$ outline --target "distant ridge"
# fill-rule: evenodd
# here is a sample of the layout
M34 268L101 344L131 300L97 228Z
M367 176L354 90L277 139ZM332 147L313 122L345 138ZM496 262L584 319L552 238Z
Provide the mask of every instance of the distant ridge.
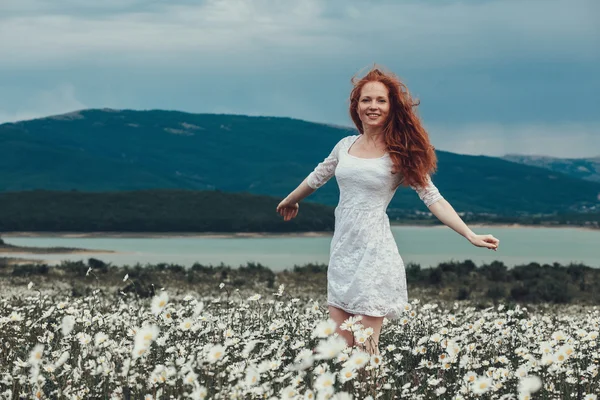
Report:
M540 155L530 155L508 154L502 157L504 159L526 165L538 167L572 176L576 178L587 180L595 182L600 182L600 156L588 158L562 158Z

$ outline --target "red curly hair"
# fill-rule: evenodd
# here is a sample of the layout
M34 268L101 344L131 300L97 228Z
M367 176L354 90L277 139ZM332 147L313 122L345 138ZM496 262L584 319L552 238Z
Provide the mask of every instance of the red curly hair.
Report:
M437 158L434 147L430 143L429 137L413 107L419 106L419 102L414 102L407 88L396 75L390 72L385 72L378 68L374 67L362 78L353 77L351 81L354 87L350 95L350 115L360 134L364 134L362 124L357 109L362 89L367 82L380 82L387 87L390 106L390 112L383 128L383 135L386 146L394 165L392 173L401 173L402 180L398 185L421 187L427 186L427 175L437 171Z

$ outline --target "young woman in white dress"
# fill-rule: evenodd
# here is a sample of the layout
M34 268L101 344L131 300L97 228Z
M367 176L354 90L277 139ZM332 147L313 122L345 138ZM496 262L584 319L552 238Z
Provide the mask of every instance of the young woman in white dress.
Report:
M327 275L327 299L330 317L337 323L337 332L351 346L355 343L351 331L340 330L340 325L351 316L362 316L361 325L373 328L373 334L365 349L371 353L378 353L378 342L384 317L397 319L408 300L404 264L392 235L386 209L396 190L401 185L412 187L432 213L443 223L464 237L475 246L498 250L499 240L491 235L476 235L463 221L434 185L429 175L437 169L437 159L429 138L413 108L416 106L405 85L393 74L373 68L361 79L352 79L354 87L350 96L350 114L360 134L343 137L335 146L328 157L316 167L298 187L279 203L276 210L287 222L298 215L299 202L324 184L335 175L340 189L340 199L335 211L335 227L330 249L330 258Z

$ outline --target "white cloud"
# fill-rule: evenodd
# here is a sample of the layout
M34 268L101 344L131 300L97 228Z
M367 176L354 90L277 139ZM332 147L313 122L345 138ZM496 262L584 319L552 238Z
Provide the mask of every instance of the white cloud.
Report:
M430 135L433 145L438 149L462 154L500 156L510 153L517 154L544 155L569 158L592 157L600 155L600 123L519 124L513 125L506 125L491 123L485 124L469 124L457 127L439 126L426 126Z
M494 60L501 62L508 57L528 58L543 55L548 59L585 59L597 56L598 28L593 12L599 8L594 0L547 0L543 2L535 0L478 2L379 2L307 0L299 2L275 0L211 0L199 4L128 1L123 3L111 1L103 5L75 0L59 0L54 7L42 6L49 2L9 0L3 7L0 18L0 53L10 55L0 60L0 66L5 68L44 62L59 64L84 61L118 64L124 62L151 60L155 62L171 63L192 59L208 64L230 63L234 60L254 65L296 63L310 57L324 63L341 58L394 59L407 66L430 66L456 65Z
M70 112L87 108L85 104L78 100L76 95L74 86L68 83L65 83L48 90L40 90L32 96L15 111L10 113L0 111L0 123L9 122L13 122L43 117Z

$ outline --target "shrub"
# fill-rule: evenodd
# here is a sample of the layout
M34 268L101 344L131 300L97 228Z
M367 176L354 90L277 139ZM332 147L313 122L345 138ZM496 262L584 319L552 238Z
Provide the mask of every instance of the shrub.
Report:
M461 286L458 291L457 298L457 300L466 300L470 298L470 294L471 294L470 290L466 287L465 286Z
M44 264L28 264L24 265L15 266L12 272L12 276L21 276L40 275L47 274L49 270L48 265Z

